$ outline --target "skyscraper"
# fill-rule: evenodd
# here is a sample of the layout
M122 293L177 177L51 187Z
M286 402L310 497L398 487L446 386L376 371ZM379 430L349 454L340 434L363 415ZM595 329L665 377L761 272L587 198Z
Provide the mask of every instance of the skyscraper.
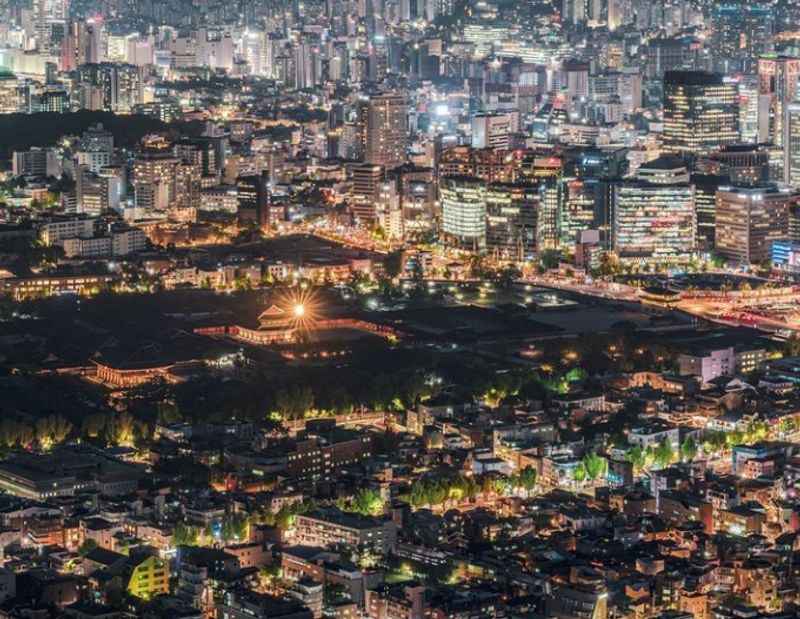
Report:
M760 187L734 187L719 190L716 195L716 215L715 248L718 253L728 259L744 263L758 264L769 259L772 241L786 238L789 228L789 206L793 199L791 193L782 191L773 186Z
M408 130L407 105L405 98L401 95L387 94L371 96L361 109L361 129L363 137L364 159L367 163L384 166L388 170L403 164L406 159L407 136Z
M442 179L440 187L440 200L442 207L442 229L447 243L453 246L474 250L484 250L486 246L486 216L487 212L486 189L485 183L480 179L469 177L452 177Z
M749 2L745 0L735 0L731 2L720 2L715 8L713 14L714 34L712 40L712 49L715 59L715 67L723 72L744 71L751 71L759 55L766 51L774 31L775 24L774 9L765 3Z
M786 104L784 108L783 128L783 135L782 144L784 156L783 170L784 174L784 182L797 188L800 187L800 102Z
M269 209L270 199L268 185L268 176L265 172L259 175L250 175L237 178L237 187L239 215L239 220L255 222L261 228L269 227Z
M174 156L172 144L158 136L148 136L143 141L143 148L134 161L132 172L132 183L134 190L136 207L141 209L165 211L174 203L176 192L176 170L179 160Z
M536 252L537 225L540 197L539 185L513 184L489 184L486 191L486 238L487 250L504 259L522 260Z
M772 143L781 146L784 133L782 129L785 105L793 101L797 98L798 83L800 79L800 58L781 56L770 56L759 59L758 66L759 89L758 106L758 142L763 143Z
M621 184L615 188L613 218L613 247L620 258L643 261L681 262L690 259L696 251L696 213L693 187L688 184L656 184L640 181L629 181Z
M665 74L663 110L664 123L663 144L665 150L675 152L708 152L726 144L735 143L739 140L737 90L735 84L726 81L720 75L699 71L670 71Z

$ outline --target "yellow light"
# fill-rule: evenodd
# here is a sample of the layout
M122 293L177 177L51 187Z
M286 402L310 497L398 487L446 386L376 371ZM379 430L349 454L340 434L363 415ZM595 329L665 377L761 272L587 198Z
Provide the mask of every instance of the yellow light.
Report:
M298 318L302 318L305 314L305 306L302 304L296 304L293 309L294 315L294 316Z

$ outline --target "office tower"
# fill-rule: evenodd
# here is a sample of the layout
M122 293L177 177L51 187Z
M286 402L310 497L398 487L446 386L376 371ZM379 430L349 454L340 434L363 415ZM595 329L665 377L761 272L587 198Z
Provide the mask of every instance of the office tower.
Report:
M104 193L105 187L97 175L92 172L86 165L78 165L75 172L77 205L77 212L96 216L102 212L104 205Z
M56 113L65 113L70 111L69 95L65 89L54 86L47 86L40 94L32 96L30 105L31 113L49 112Z
M590 67L589 63L575 60L569 60L564 63L563 69L566 79L566 86L567 96L570 101L574 99L587 98L589 95L589 77Z
M408 124L406 99L401 95L383 94L371 97L362 107L360 120L363 139L364 159L368 164L382 165L388 170L403 164L406 159Z
M660 79L669 71L691 69L697 68L698 52L699 45L695 39L687 37L679 38L663 38L655 39L649 42L646 49L647 54L646 75L651 78Z
M105 131L101 123L88 128L81 137L78 148L75 153L75 159L78 164L87 166L93 173L97 174L101 168L111 165L114 151L114 139L112 133Z
M770 5L744 0L735 0L731 2L720 3L714 8L712 21L714 30L711 48L717 70L727 73L735 71L750 71L755 67L756 59L768 50L774 30L774 10Z
M737 92L735 84L725 81L720 75L697 71L670 71L665 74L663 112L664 121L663 146L665 151L699 153L708 152L727 144L735 143L739 140Z
M254 222L262 229L270 225L269 209L270 205L269 178L265 172L259 175L240 176L236 181L238 200L238 216L240 221Z
M174 156L171 144L159 136L151 136L143 139L143 147L134 160L132 171L132 184L134 189L135 203L138 209L165 211L174 204L176 193L176 170L179 160Z
M627 181L618 185L614 192L613 219L613 248L620 258L636 261L686 262L696 253L696 220L694 190L690 184L655 184L639 181Z
M762 146L750 145L730 145L710 154L706 157L698 161L698 168L705 173L730 177L732 183L738 185L758 185L770 180L771 148Z
M59 153L55 148L33 147L25 151L14 151L12 158L12 173L16 176L31 176L38 177L55 176L57 177L61 175L61 163Z
M785 183L796 188L800 187L800 102L786 104L784 108L783 133L783 144L784 162L783 167L784 177L783 179Z
M511 113L503 114L492 113L494 114L478 114L472 117L471 124L471 144L473 148L498 148L507 149L510 144L511 135L517 131L517 123L516 114Z
M197 163L181 161L176 168L176 198L175 207L178 209L197 209L199 206L202 181L202 166Z
M124 204L126 196L126 176L124 167L120 166L105 166L99 170L97 174L98 180L102 188L101 201L101 206L103 211L110 210L116 211L122 214L124 210Z
M448 245L476 251L483 251L486 247L486 217L487 213L486 186L482 180L470 177L451 177L440 180L440 200L442 211L442 232Z
M758 117L758 142L763 143L771 143L781 146L783 137L782 127L785 105L796 100L798 95L798 82L800 78L800 58L780 56L770 56L759 59L758 66L759 90Z
M105 50L103 42L104 36L103 20L88 19L84 21L75 21L70 24L63 42L62 53L62 70L71 70L83 64L91 63L93 64L105 62Z
M596 228L597 224L596 212L597 208L597 197L598 181L576 178L561 178L556 181L557 195L558 202L556 220L557 234L559 246L566 248L574 246L581 231Z
M375 207L376 215L376 223L387 237L393 239L403 239L404 235L403 221L403 214L401 206L401 200L396 180L392 179L380 183L378 191L378 195Z
M716 216L716 193L722 187L730 185L731 181L730 177L712 174L691 174L691 181L695 191L695 205L697 224L697 245L699 251L713 251L715 244Z
M352 187L350 197L350 208L356 221L368 224L374 223L377 219L376 204L381 186L384 180L384 168L379 165L366 163L353 166L352 171Z
M540 197L539 185L507 184L489 184L486 189L486 248L489 253L501 259L523 260L532 256L536 251L537 225Z
M269 76L268 66L267 49L271 50L271 45L266 33L262 31L248 31L243 34L242 41L243 55L248 64L252 74L262 76Z
M762 143L768 142L781 146L784 133L782 127L785 113L783 108L797 98L797 88L800 77L800 58L795 58L784 56L767 56L758 60L758 141Z
M765 185L760 187L741 187L721 188L716 195L716 215L715 248L717 253L730 260L747 264L759 264L769 259L772 241L786 238L789 232L789 208L794 199L791 193L779 190L775 186Z
M207 66L213 69L223 69L230 72L233 68L234 60L234 45L230 33L217 30L212 31L202 28L196 32L195 39L195 44L196 62L198 66Z
M736 80L738 94L739 110L739 130L742 143L754 143L758 142L759 132L759 103L760 99L759 90L759 80L757 75L739 75Z
M690 177L687 167L683 160L676 156L672 155L664 155L652 161L643 164L636 170L636 179L653 184L666 185L685 184L689 183Z
M295 59L294 67L296 72L295 81L295 87L298 89L310 89L316 86L321 80L321 64L320 47L318 42L304 41L294 47Z
M406 239L420 238L433 230L438 213L436 209L436 178L433 168L419 167L407 164L395 170L394 174L398 186L403 217L403 234Z
M81 101L82 107L89 109L128 113L143 100L143 87L139 68L133 65L125 64L99 63L101 64L84 64L78 68L78 83L81 93Z
M8 114L20 112L22 101L20 90L19 83L15 75L0 69L0 114Z

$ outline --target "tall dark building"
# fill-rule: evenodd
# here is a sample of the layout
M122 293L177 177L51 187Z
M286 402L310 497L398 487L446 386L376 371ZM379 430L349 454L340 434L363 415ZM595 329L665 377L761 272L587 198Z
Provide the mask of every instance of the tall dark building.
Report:
M712 40L712 49L716 69L727 73L735 71L750 71L754 68L759 56L767 51L775 28L774 8L769 5L743 0L737 0L732 2L718 3L713 12L714 34Z
M731 184L731 177L709 174L692 174L691 181L695 188L695 205L697 225L697 246L700 251L712 251L715 246L716 214L716 194L719 189Z
M726 82L721 75L699 71L668 71L664 77L663 119L664 123L663 138L664 150L678 152L705 153L727 144L739 142L737 90L735 84Z
M270 225L270 200L268 184L268 176L265 172L260 175L244 176L237 178L238 207L239 220L256 222L261 229Z

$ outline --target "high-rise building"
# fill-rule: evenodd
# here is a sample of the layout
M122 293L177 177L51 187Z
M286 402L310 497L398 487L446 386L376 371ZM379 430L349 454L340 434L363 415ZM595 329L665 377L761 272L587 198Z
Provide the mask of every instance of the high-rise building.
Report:
M172 145L161 136L149 136L143 140L143 147L133 163L132 174L132 184L134 189L135 203L138 209L165 211L174 204L176 193L176 169L179 161L174 155Z
M771 148L747 144L725 146L719 151L711 153L705 158L698 161L698 169L705 173L730 177L731 182L737 185L758 185L770 180Z
M270 225L269 216L270 196L268 184L268 176L265 172L260 175L242 176L237 179L238 207L239 220L255 222L261 229Z
M352 183L350 207L352 213L357 222L366 223L374 223L377 219L376 205L385 175L383 166L366 163L352 167Z
M408 136L408 115L406 99L402 95L390 94L380 94L372 97L362 105L360 116L363 145L364 159L367 163L384 166L388 170L403 164L406 159L406 152Z
M683 262L691 258L696 252L696 220L694 190L690 184L655 184L639 181L628 181L620 184L615 188L613 210L613 248L620 258L641 261Z
M486 246L488 252L505 259L524 260L536 252L537 225L540 197L539 185L509 184L488 184L486 191Z
M713 23L714 33L711 47L717 69L726 73L737 71L750 71L754 68L757 57L767 51L774 31L774 9L766 3L752 2L745 0L735 0L727 2L719 2L713 12Z
M60 176L62 171L61 162L57 150L53 148L33 147L25 151L14 151L12 158L12 171L15 176L32 176L37 177L56 176Z
M784 182L796 188L800 188L800 102L787 104L784 109L783 130L783 142L782 146L784 155L783 174L784 172Z
M698 71L670 71L665 74L663 112L664 119L663 144L665 150L673 152L706 152L717 149L721 146L739 142L737 90L735 84L724 80L720 75Z
M93 151L101 151L109 153L113 153L114 147L114 138L112 133L105 130L103 124L99 123L91 126L81 135L80 146L82 150Z
M731 181L730 177L711 174L693 174L690 179L695 191L695 206L697 221L697 243L699 251L713 251L715 243L716 217L716 193L722 187L730 185Z
M687 167L684 161L678 157L673 155L664 155L654 160L642 164L636 171L636 179L653 184L664 185L684 184L689 183L690 177Z
M139 68L133 65L125 64L101 63L83 64L78 70L78 78L81 91L81 106L87 109L102 110L127 113L131 111L133 107L143 101L143 86Z
M719 190L716 195L716 215L715 248L718 253L729 260L747 264L759 264L769 259L772 242L787 237L789 230L789 208L794 199L790 192L780 190L772 184L759 187L732 187Z
M19 82L14 74L7 72L0 67L0 114L10 114L19 112L21 107L22 101Z
M452 246L478 251L483 251L486 247L486 218L487 214L486 185L482 180L471 177L451 177L440 180L440 201L442 209L442 231L445 237L445 242Z
M507 149L510 144L511 135L517 131L516 115L511 113L486 113L473 116L471 122L471 144L473 148L496 148Z
M782 125L785 114L784 107L797 99L800 76L800 58L773 55L760 58L758 62L759 95L758 104L758 142L763 143L772 143L780 146L784 135Z
M100 169L98 173L98 179L103 189L102 194L102 211L111 210L123 213L126 194L126 179L125 168L121 166L107 166Z
M597 224L596 209L598 184L594 179L568 178L560 178L556 182L558 206L557 211L557 232L558 242L561 247L573 247L582 231L595 228Z

